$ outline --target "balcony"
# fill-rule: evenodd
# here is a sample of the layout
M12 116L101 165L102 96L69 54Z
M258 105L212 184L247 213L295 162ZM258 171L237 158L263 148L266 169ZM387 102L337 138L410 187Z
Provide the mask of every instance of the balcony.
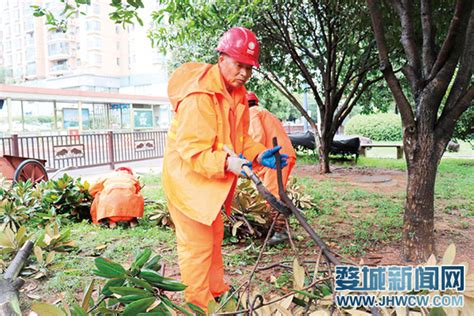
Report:
M59 41L68 41L68 34L63 32L48 32L48 42Z
M55 60L66 59L70 56L70 52L69 43L67 42L62 41L60 42L55 42L48 44L48 60L53 61Z
M50 67L49 72L50 75L54 75L58 76L66 74L66 73L70 72L70 68L68 64L66 63L62 63L64 64L55 64Z
M71 57L70 53L67 51L63 51L59 52L59 51L57 52L50 52L48 56L48 60L51 61L55 61L69 58L70 57Z

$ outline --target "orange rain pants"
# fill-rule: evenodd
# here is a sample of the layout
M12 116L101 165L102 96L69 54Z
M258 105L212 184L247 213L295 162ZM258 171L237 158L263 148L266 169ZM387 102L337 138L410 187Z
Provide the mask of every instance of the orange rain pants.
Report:
M217 216L213 223L209 226L198 222L186 216L168 201L168 207L176 229L178 259L181 275L182 282L188 286L184 292L186 302L194 304L207 311L207 303L215 298L228 291L229 287L224 283L224 268L221 250L221 246L224 234L224 229L223 222L220 212Z

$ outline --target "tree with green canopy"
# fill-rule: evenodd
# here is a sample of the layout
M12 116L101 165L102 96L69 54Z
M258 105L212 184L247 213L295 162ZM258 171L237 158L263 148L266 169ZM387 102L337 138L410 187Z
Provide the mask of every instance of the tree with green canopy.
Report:
M230 27L241 25L252 29L261 40L261 66L257 76L266 80L275 87L295 106L311 125L317 138L321 169L322 173L330 172L329 163L329 154L332 141L338 129L363 94L370 86L383 78L372 75L377 65L375 44L369 31L370 22L367 17L353 19L365 5L360 1L264 1L260 0L235 2L179 1L161 1L163 8L154 13L155 29L149 34L155 45L164 48L178 47L192 56L198 52L203 56L216 55L213 50L219 36ZM312 96L320 111L321 121L317 125L304 108L297 96L306 89Z
M392 93L401 116L403 131L403 142L408 172L407 196L405 206L402 242L403 246L402 256L409 261L424 262L435 251L434 220L434 189L438 165L453 134L456 124L463 113L471 107L474 94L474 85L472 73L474 64L474 21L473 0L441 1L421 0L417 2L409 0L390 0L386 2L367 0L380 59L380 68ZM396 30L404 50L404 64L402 71L409 84L409 91L403 89L393 70L392 46L386 39L387 30L385 17L388 14L398 17L399 24Z

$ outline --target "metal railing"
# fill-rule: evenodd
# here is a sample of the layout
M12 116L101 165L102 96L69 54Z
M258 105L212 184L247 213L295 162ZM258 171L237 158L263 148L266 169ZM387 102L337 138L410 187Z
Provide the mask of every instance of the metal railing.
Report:
M72 135L37 136L19 136L15 134L10 137L6 137L0 138L0 155L9 155L46 160L46 168L51 169L59 169L73 166L79 168L108 165L112 168L118 163L157 158L163 158L167 131L158 131L128 132L121 132L115 133L111 132L90 134Z

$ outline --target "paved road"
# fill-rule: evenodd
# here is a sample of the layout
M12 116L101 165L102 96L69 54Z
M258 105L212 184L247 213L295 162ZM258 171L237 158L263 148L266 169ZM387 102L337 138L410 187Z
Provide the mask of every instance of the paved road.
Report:
M87 180L88 182L92 182L101 176L111 172L110 166L106 165L106 166L93 167L89 168L73 169L69 170L61 171L57 173L49 173L50 179L54 174L54 179L61 177L65 173L66 173L74 177L79 177L83 180ZM120 163L116 164L116 168L124 166L130 167L137 175L154 174L161 174L162 170L162 158L157 159L153 159L147 160L137 161L126 163Z

